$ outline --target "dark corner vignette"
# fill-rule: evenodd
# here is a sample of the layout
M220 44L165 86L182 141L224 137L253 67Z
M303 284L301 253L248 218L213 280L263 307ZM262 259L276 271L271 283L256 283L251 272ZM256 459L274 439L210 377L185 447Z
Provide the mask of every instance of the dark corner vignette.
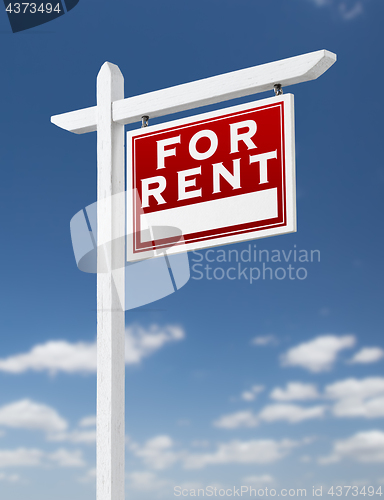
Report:
M80 0L62 0L44 1L38 0L35 2L19 2L4 0L4 5L11 27L13 33L21 32L46 23L60 17L74 8L78 4Z

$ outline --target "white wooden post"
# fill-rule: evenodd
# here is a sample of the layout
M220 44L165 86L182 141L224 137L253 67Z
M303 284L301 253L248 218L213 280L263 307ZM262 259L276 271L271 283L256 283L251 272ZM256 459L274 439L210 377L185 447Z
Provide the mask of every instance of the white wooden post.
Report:
M124 272L112 275L112 269L124 268L125 262L124 246L118 238L125 231L125 216L124 197L112 196L125 190L124 145L124 126L113 122L112 117L112 101L124 99L124 78L117 66L107 62L102 66L97 79L97 168L98 176L97 191L98 201L103 200L97 207L97 242L113 242L108 257L110 273L97 273L97 500L124 500L125 444L125 355L124 336L125 324L124 301ZM105 256L98 251L98 265Z

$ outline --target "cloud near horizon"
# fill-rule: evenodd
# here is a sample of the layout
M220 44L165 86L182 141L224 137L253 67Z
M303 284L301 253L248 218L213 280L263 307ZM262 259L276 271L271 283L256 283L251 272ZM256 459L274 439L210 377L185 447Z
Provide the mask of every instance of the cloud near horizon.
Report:
M53 375L59 372L72 373L95 373L97 369L97 342L82 342L72 343L65 340L54 340L34 346L28 353L17 354L4 359L0 359L0 371L15 374L20 374L29 371L41 372L46 371ZM147 329L136 325L126 328L125 341L125 356L126 364L140 364L142 360L162 348L165 344L185 339L184 331L180 326L168 325L161 327L157 325L153 325Z
M279 421L284 421L292 424L307 420L332 416L338 418L361 418L370 419L384 417L384 377L369 377L362 379L348 378L331 383L325 386L322 392L318 391L315 385L298 382L287 382L285 390L279 387L274 388L269 395L271 399L279 402L266 405L257 413L250 410L242 410L222 416L213 422L214 427L226 429L253 428L264 422L269 423ZM314 399L321 400L327 404L312 406L301 406L290 402L297 400L305 401Z
M320 457L318 461L321 465L325 465L339 462L342 460L347 459L361 463L384 463L384 432L380 430L371 430L369 431L359 432L348 438L334 441L333 450L331 454L325 457Z
M160 470L168 469L173 465L177 463L181 463L184 469L201 469L209 465L230 464L270 464L280 460L289 454L292 449L306 443L287 439L278 440L268 439L252 440L246 441L234 440L223 443L219 443L213 451L201 453L192 453L187 450L177 450L174 442L168 435L160 435L148 440L142 445L135 443L128 443L128 447L133 454L142 460L145 465L151 469Z
M83 459L81 450L69 450L61 448L52 453L48 453L40 449L19 447L15 449L0 449L0 468L13 467L29 467L50 466L55 465L59 467L83 467L86 465Z
M266 406L257 414L249 410L236 412L231 414L224 415L212 423L216 427L226 429L253 428L257 426L262 422L272 423L278 421L285 421L289 423L298 423L306 420L323 417L327 408L325 405L321 405L309 407L303 407L298 405L282 403L280 404L271 404Z

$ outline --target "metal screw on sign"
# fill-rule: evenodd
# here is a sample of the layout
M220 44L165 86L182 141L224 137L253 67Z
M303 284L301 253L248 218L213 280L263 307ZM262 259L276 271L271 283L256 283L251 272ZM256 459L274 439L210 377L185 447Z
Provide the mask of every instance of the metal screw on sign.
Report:
M275 84L274 87L275 96L283 95L283 90L281 84Z
M142 127L140 128L144 128L148 126L148 124L149 116L145 115L141 117L142 121Z

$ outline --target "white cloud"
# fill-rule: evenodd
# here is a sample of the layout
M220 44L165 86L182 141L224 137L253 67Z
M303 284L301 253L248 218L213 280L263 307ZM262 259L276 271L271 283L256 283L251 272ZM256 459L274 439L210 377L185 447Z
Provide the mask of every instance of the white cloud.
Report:
M34 429L42 430L47 432L58 431L64 431L67 427L67 422L52 408L46 405L34 402L28 399L24 399L19 401L0 407L0 426L4 426L13 428Z
M367 364L376 362L384 358L384 350L379 347L365 347L356 353L350 361L350 363L355 364Z
M246 401L254 401L259 393L260 393L264 390L264 386L260 385L253 385L250 390L244 391L243 391L240 398Z
M294 404L273 404L265 407L259 414L259 419L269 422L280 421L287 421L291 423L296 423L310 419L323 417L326 407L324 406L317 406L305 408Z
M0 407L0 426L23 429L34 430L41 430L47 432L47 441L60 442L65 441L75 443L95 444L96 439L96 430L82 430L76 429L72 431L67 431L68 424L54 409L46 405L34 402L28 399L25 399ZM90 425L95 425L95 417L88 417L80 422L81 426Z
M20 481L20 476L17 474L11 474L9 475L4 473L0 473L0 481L5 481L14 483Z
M96 415L90 415L92 416L83 417L85 418L81 419L78 425L80 427L95 427L96 425Z
M44 454L43 450L35 449L17 448L19 449L9 450L0 449L0 468L9 467L32 466L37 466L41 465Z
M210 444L209 441L205 440L194 440L191 444L191 446L198 448L205 448L209 447Z
M192 422L188 419L180 419L176 421L177 425L182 426L189 426L191 423Z
M236 413L225 415L221 417L212 424L216 427L230 429L240 428L241 427L248 428L252 428L257 426L259 422L257 416L250 411L241 411Z
M288 382L285 389L278 387L273 390L270 395L270 398L275 400L282 401L307 400L319 398L316 386L312 384L308 384L299 382Z
M329 316L331 312L330 308L326 307L324 307L320 309L319 314L322 316Z
M78 424L78 429L73 430L69 432L62 432L50 433L47 438L50 441L59 442L63 442L65 441L75 443L94 444L96 440L96 415L91 415L81 419Z
M82 372L84 373L96 371L96 343L88 343L84 342L72 343L63 340L51 341L34 346L29 352L12 356L0 360L0 370L14 374L23 373L30 370L39 372L44 371L54 374L60 371L69 373Z
M354 5L348 6L345 1L343 1L343 2L339 4L339 12L341 16L344 20L351 20L357 17L361 14L363 13L363 7L362 2L358 1L353 4Z
M325 392L326 396L336 399L350 398L351 397L364 398L376 396L380 394L384 394L384 377L367 377L369 378L361 379L351 378L336 382L325 387Z
M208 465L225 464L266 464L273 463L285 457L290 451L294 447L298 445L298 443L287 439L279 441L267 439L263 440L240 441L236 440L219 444L216 451L211 453L193 454L189 454L184 457L184 467L187 469L199 469Z
M155 473L148 471L135 471L127 475L128 483L128 487L138 491L149 492L158 492L165 488L170 487L169 481L159 478Z
M379 463L384 462L384 432L377 430L372 430L370 431L360 432L344 440L338 440L334 443L332 453L328 456L319 458L319 463L326 464L335 463L347 458L362 463Z
M90 469L82 476L78 478L78 481L82 483L88 483L92 482L95 483L97 474L97 472L96 468L91 468L93 469Z
M11 467L30 467L45 466L54 464L60 467L82 467L86 464L83 459L81 450L74 450L59 449L52 453L48 453L40 449L30 449L21 447L16 449L10 450L0 449L0 468Z
M83 459L81 450L72 450L70 451L62 448L46 456L48 459L54 462L61 467L82 467L86 465Z
M363 1L359 0L310 0L315 6L320 7L327 7L331 9L336 11L339 16L343 19L347 21L355 18L363 13Z
M277 441L270 439L261 440L241 441L235 440L225 443L218 443L216 450L197 453L192 453L187 450L177 450L173 441L169 436L161 435L148 440L141 446L136 443L129 442L128 446L131 452L136 456L141 459L146 466L152 469L162 470L170 467L179 462L186 469L198 469L203 468L209 465L222 464L266 464L273 463L288 455L292 448L306 443L304 441L298 442L287 439Z
M258 336L252 339L251 342L252 345L259 346L275 345L278 343L276 337L273 335L267 335L263 336Z
M136 456L142 459L145 464L151 468L159 470L167 468L171 466L180 459L180 454L173 450L174 444L172 439L166 435L160 435L148 440L141 448L137 443L130 443L129 447Z
M261 486L272 483L276 480L270 475L266 474L263 475L259 476L247 476L242 479L242 484L247 485L247 484L251 484L253 486Z
M308 370L314 373L329 371L335 362L340 351L354 346L356 341L354 335L347 335L339 337L332 335L324 335L303 343L290 349L281 357L282 366L297 366Z
M329 5L331 2L331 0L311 0L316 6L321 7L327 5Z
M243 391L240 397L241 397L242 400L247 401L254 401L256 397L255 393L251 391Z
M156 325L153 325L147 330L139 326L131 327L126 329L125 350L125 358L127 364L136 364L141 362L143 358L149 356L162 347L167 343L177 341L183 340L185 336L184 330L178 326L169 325L162 328Z
M48 441L57 442L65 442L63 441L75 443L94 444L96 441L96 430L84 431L75 430L70 432L57 433L51 434L47 436Z
M375 418L384 416L384 377L369 377L361 380L353 378L346 379L329 385L325 387L325 395L330 398L337 400L332 409L333 414L338 417L354 417Z
M96 356L96 342L81 342L73 343L63 340L55 340L34 346L29 352L8 357L0 360L0 371L16 374L23 373L30 370L40 372L45 370L54 375L58 372L75 373L91 373L96 372L97 365ZM182 340L185 336L183 329L177 326L169 325L162 327L153 324L148 330L138 326L134 326L126 328L125 347L125 358L127 364L138 364L145 358L157 351L167 343Z

